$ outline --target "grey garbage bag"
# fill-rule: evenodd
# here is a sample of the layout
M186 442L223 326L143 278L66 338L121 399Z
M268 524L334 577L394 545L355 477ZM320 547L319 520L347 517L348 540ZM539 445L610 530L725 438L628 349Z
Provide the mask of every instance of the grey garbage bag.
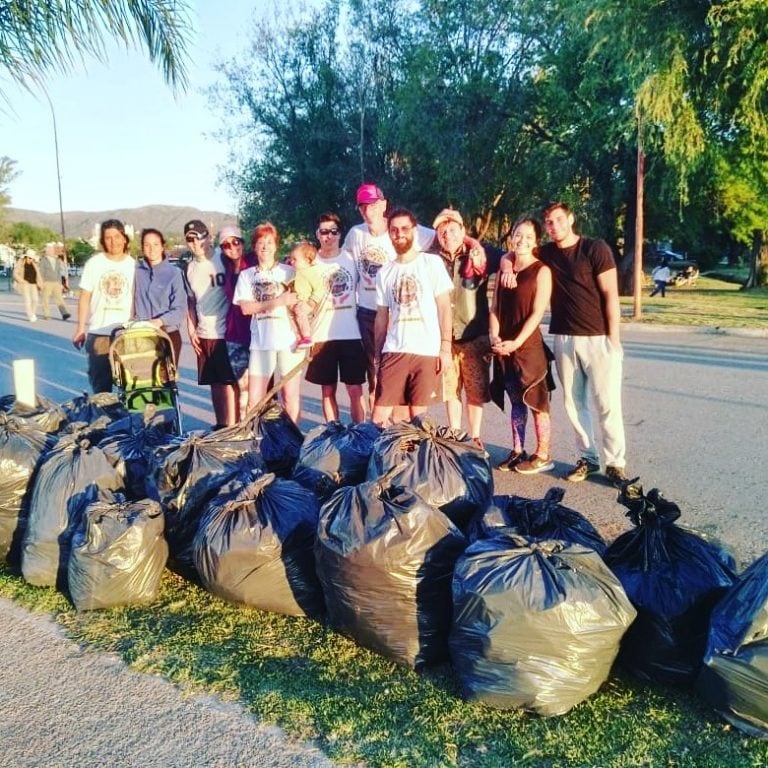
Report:
M695 684L697 690L726 720L752 737L768 739L768 552L750 566L717 604L712 612L703 666Z
M470 545L456 564L453 580L454 619L449 641L453 666L466 697L500 709L520 708L545 716L562 715L595 692L608 676L619 649L620 639L636 615L623 589L597 553L581 545L553 540L532 540L513 534L498 533L492 538L479 540Z
M0 396L0 411L19 418L33 424L42 431L50 433L57 433L68 421L66 414L60 406L44 397L37 395L35 407L17 402L15 395Z
M317 566L331 625L360 644L409 667L418 668L446 660L451 613L450 586L454 563L466 545L466 539L446 516L411 490L393 482L386 474L381 479L338 489L322 507L316 547Z
M68 435L61 438L40 464L32 492L28 522L22 549L22 572L26 581L37 586L58 586L61 590L66 588L67 571L72 533L77 526L85 506L98 498L101 493L113 490L122 490L124 479L122 467L113 465L102 451L85 437L77 435Z
M412 422L398 423L384 430L375 443L368 469L368 479L373 480L395 467L402 468L397 482L417 492L425 501L438 508L463 530L472 517L485 507L493 495L493 479L489 456L475 446L466 433L437 425L427 416L415 418Z
M381 428L369 422L346 425L338 421L332 421L314 428L305 437L293 474L295 480L313 491L322 498L326 498L340 486L360 484L366 479L367 468L373 451L374 443L381 433Z
M35 423L0 412L0 563L7 562L13 566L20 563L21 543L25 533L33 480L42 457L53 445L55 437L39 429Z
M264 466L259 454L254 451L253 437L222 429L205 435L193 435L157 449L153 453L146 486L149 497L159 501L165 515L165 533L170 552L170 566L187 578L195 580L197 575L194 565L193 544L200 520L211 501L227 483L238 477L250 479L252 472L263 472Z
M168 555L168 547L163 535L163 516L159 503L148 499L129 501L121 494L107 494L104 498L90 503L84 508L80 522L72 537L70 558L68 564L68 580L70 596L79 611L107 608L122 605L137 605L151 602L156 598L162 574Z
M208 505L208 510L202 518L194 542L194 562L202 584L208 590L224 599L253 606L262 610L297 616L320 617L324 612L323 593L316 573L314 551L320 504L315 494L294 481L278 478L271 473L258 476L246 483L235 481L225 487Z
M109 422L128 417L129 413L125 406L120 400L117 394L108 392L92 394L85 392L83 394L61 404L69 422L80 422L91 423L99 419L106 418Z

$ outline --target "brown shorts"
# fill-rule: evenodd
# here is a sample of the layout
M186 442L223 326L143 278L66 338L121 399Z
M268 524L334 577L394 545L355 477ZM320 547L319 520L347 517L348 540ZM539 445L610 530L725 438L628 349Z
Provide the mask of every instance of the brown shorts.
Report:
M202 349L201 353L197 356L198 372L198 385L232 384L236 381L229 361L225 339L209 339L199 338Z
M428 406L438 402L439 390L439 375L436 370L439 358L405 353L384 353L382 357L376 387L375 404L385 406L407 405L414 406Z
M366 367L365 354L360 340L356 339L322 341L313 345L311 355L311 360L308 366L305 378L309 382L320 385L333 385L339 381L348 385L362 385L366 379Z
M462 389L466 394L467 403L475 405L481 405L490 401L490 340L484 335L470 341L452 344L452 358L453 364L442 373L442 400L461 399Z
M366 371L369 391L374 391L376 386L376 374L375 359L376 355L374 335L374 327L376 314L376 310L370 310L366 308L358 307L357 312L357 318L361 336L361 340L365 353Z

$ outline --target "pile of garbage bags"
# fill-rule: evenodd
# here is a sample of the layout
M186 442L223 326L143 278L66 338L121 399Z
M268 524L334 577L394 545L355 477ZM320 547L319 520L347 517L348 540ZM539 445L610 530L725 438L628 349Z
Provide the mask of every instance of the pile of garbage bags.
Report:
M733 558L723 546L680 525L681 509L654 488L646 494L638 484L625 485L619 497L633 528L608 544L583 514L563 504L564 490L553 487L542 499L495 495L489 456L463 434L421 418L384 429L370 425L323 424L304 436L275 402L242 424L223 430L176 436L163 421L129 414L113 396L86 396L58 405L40 399L33 409L0 397L0 560L37 586L55 586L67 593L79 611L156 601L167 566L223 599L262 610L323 621L367 648L415 670L450 662L464 696L489 706L522 709L545 717L562 715L600 689L616 662L645 681L694 688L728 720L754 737L768 735L768 554L739 576Z

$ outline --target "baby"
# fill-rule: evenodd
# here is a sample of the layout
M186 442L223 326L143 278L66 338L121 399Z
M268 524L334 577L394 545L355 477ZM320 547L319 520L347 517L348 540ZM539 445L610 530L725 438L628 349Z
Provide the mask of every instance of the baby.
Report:
M308 242L302 241L294 246L290 254L290 258L296 271L294 282L294 288L299 301L293 306L293 314L298 330L299 338L296 349L304 349L312 347L311 330L311 323L314 313L324 299L325 289L322 272L320 264L316 263L317 253L315 246Z

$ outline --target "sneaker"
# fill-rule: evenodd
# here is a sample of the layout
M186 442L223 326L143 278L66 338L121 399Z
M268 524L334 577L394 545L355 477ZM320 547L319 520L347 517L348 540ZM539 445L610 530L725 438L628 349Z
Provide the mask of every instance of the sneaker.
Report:
M584 458L580 458L574 468L565 476L565 480L572 482L580 482L585 480L591 475L598 473L601 470L599 465L589 461Z
M606 466L605 475L611 484L618 489L621 489L628 485L630 482L622 467L612 466Z
M33 314L29 317L29 321L33 323L36 322L37 322L37 316Z
M312 347L313 343L311 338L307 337L300 337L297 343L296 349L308 349Z
M503 472L513 471L518 464L528 459L528 455L524 450L519 452L513 450L504 461L497 465L497 469Z
M529 460L518 463L514 468L517 473L528 475L549 471L554 469L554 462L547 458L546 459L534 454Z
M64 321L68 320L71 316L71 314L70 313L66 313L62 315L62 320Z

